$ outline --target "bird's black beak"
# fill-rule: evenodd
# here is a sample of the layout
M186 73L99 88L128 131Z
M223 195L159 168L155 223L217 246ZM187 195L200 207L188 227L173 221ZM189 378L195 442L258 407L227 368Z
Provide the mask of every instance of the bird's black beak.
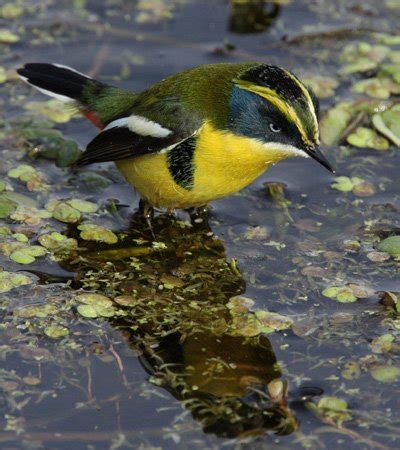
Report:
M328 170L332 173L335 173L335 169L326 158L320 150L318 146L315 146L311 147L307 147L306 152L309 156L318 162Z

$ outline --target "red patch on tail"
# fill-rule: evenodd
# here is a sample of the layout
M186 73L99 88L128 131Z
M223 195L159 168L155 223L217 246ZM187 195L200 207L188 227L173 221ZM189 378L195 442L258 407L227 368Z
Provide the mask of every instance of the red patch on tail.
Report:
M95 112L88 110L84 110L83 113L84 116L98 128L102 130L105 126L99 118Z

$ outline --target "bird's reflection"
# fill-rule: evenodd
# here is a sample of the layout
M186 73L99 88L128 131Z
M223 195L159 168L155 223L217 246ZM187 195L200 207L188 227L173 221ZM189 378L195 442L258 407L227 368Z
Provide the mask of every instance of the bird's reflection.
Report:
M111 320L112 325L124 331L128 344L140 354L140 361L153 383L161 386L182 402L206 432L226 437L233 437L259 434L269 430L279 434L288 434L296 429L297 423L285 401L285 388L271 343L265 336L241 333L233 327L230 313L226 305L231 298L244 293L245 283L236 266L226 260L224 246L204 223L199 227L188 227L178 220L160 215L153 223L155 236L164 246L147 246L148 237L139 218L135 218L122 244L106 249L89 249L81 254L80 267L81 279L95 267L105 271L107 266L120 274L116 289L125 301L131 298L125 317Z
M231 13L229 21L229 29L231 32L243 34L248 33L255 33L265 31L273 25L279 14L281 6L275 2L264 0L231 0Z

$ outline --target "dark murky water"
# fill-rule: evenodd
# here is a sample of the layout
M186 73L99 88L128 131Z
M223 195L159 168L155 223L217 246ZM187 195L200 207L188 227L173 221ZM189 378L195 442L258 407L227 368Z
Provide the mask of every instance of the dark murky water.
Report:
M340 144L328 147L329 159L335 163L338 175L352 178L355 187L344 192L332 186L336 178L311 161L295 159L279 164L241 193L213 204L209 224L191 227L183 212L173 219L161 214L155 220L156 243L151 243L149 232L135 213L138 199L111 164L93 166L78 172L60 168L36 152L71 153L76 141L82 149L96 132L83 118L55 124L25 108L31 101L48 101L17 81L10 70L27 61L52 61L66 64L111 83L140 90L167 75L197 64L222 61L262 60L290 68L303 77L330 76L337 85L331 95L321 100L323 112L339 102L368 98L350 91L352 83L374 75L375 71L337 75L344 63L338 57L346 44L364 42L377 45L374 31L396 35L400 11L394 1L278 1L274 5L249 2L177 0L121 1L53 1L18 1L23 11L3 10L0 28L12 31L19 41L0 34L0 64L7 79L1 86L0 168L5 185L0 185L0 208L4 222L1 267L10 274L1 286L0 399L1 449L217 448L221 447L330 449L343 448L397 448L399 440L400 321L396 312L396 296L400 290L397 259L389 254L376 251L380 240L399 233L400 191L398 181L399 150L392 145L383 151ZM72 239L63 245L39 240L49 251L25 266L10 259L14 252L56 231ZM94 210L72 208L77 220L54 220L49 200L85 199L97 205ZM73 222L97 224L118 235L118 244L88 242ZM26 178L9 171L23 164L35 168L35 174ZM262 323L262 310L280 314ZM92 291L105 296L92 300L81 296ZM397 65L399 44L388 57ZM385 100L395 102L398 90ZM24 274L28 279L15 279L13 274Z

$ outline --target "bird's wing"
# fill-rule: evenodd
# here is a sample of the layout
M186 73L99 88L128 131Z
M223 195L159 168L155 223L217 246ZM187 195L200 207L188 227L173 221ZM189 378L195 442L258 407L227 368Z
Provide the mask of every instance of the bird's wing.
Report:
M196 134L201 125L201 121L197 120L191 121L188 127L187 119L183 127L175 113L174 120L170 120L168 126L163 125L156 121L140 115L135 114L131 114L124 117L119 118L109 123L104 130L97 135L89 144L76 163L78 165L85 165L98 162L114 161L157 152L176 146Z

